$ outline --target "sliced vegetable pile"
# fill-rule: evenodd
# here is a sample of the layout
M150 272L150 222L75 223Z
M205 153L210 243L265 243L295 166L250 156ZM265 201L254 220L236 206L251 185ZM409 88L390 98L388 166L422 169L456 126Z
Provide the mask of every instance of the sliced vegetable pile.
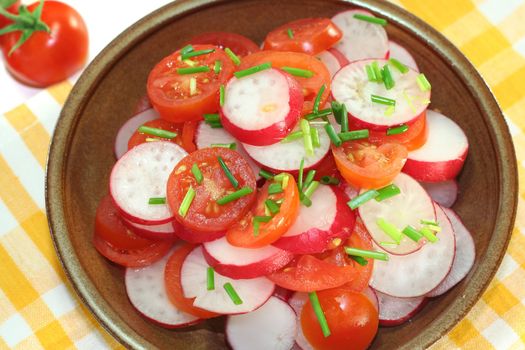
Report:
M285 24L268 34L260 51L255 43L235 33L206 33L188 41L187 45L160 61L150 72L147 84L148 100L140 100L136 114L123 125L114 143L117 160L110 177L110 194L102 200L97 211L94 241L99 252L113 262L127 267L125 280L129 299L141 314L156 323L169 328L188 326L208 318L228 315L225 332L228 343L235 349L291 349L295 344L304 349L365 349L372 343L379 326L400 325L416 314L429 298L445 293L467 275L476 257L472 237L452 208L459 190L455 180L467 156L468 138L453 120L430 108L431 85L410 54L400 45L389 41L385 29L386 21L362 10L349 10L331 18L302 19Z

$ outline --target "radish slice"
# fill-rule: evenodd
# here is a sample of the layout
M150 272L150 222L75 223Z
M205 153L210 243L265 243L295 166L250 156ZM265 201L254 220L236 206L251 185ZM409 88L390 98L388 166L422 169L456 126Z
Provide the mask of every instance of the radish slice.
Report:
M113 199L122 216L133 222L150 225L166 223L173 220L173 216L167 204L151 205L147 203L151 197L165 197L167 179L177 163L187 155L186 151L174 143L162 141L141 144L133 148L117 161L112 170L110 177L110 192Z
M355 217L353 212L346 204L347 200L345 195L342 191L335 187L329 186L320 186L313 194L311 198L313 204L309 207L305 206L301 206L298 216L294 223L280 239L272 244L279 248L284 249L295 254L305 254L320 253L332 247L332 241L336 239L344 240L352 233L355 222Z
M225 88L225 102L221 109L221 120L224 128L238 140L245 143L258 146L270 145L280 141L293 129L300 117L304 98L299 83L285 72L271 68L239 79L232 77Z
M409 174L419 181L434 182L440 182L454 179L458 175L462 168L468 152L468 141L466 136L462 129L451 119L438 112L429 110L427 114L428 137L426 143L420 148L410 152L402 172Z
M188 326L198 322L199 318L181 311L176 308L169 300L166 293L164 278L164 272L166 264L171 252L160 260L149 266L141 268L127 268L125 275L125 282L127 294L132 304L142 315L160 325L167 328L175 328Z
M203 252L207 262L219 273L224 276L237 279L244 278L253 278L266 275L280 269L288 264L293 258L293 254L284 250L269 246L254 249L237 247L230 244L225 237L209 242L203 244Z
M284 301L275 297L270 297L267 302L258 309L252 312L246 314L240 315L229 316L226 322L225 335L227 341L233 350L243 350L247 349L254 350L287 350L292 348L297 331L296 315L293 309Z
M361 128L382 131L390 127L413 122L425 111L430 100L430 91L423 92L419 87L416 80L418 73L410 68L407 73L403 74L389 65L395 84L393 88L388 91L383 83L369 82L365 66L375 61L382 68L389 60L377 60L364 60L351 63L339 71L334 77L332 83L332 97L339 102L344 103L349 114L351 125L357 129ZM395 100L397 104L391 114L387 112L388 106L371 101L371 95L375 95Z
M123 223L135 233L139 236L143 237L147 239L156 240L174 240L176 237L175 233L177 229L180 229L180 224L175 221L157 225L145 225L132 222L126 219L122 219Z
M459 217L453 210L446 208L443 209L450 221L455 232L456 242L456 254L450 271L444 280L437 287L427 294L428 297L433 297L441 295L449 290L462 280L469 272L474 264L475 256L475 245L472 236Z
M288 289L278 286L277 285L274 291L273 296L277 297L287 302L294 293L294 292Z
M330 51L326 50L326 51L321 52L315 56L318 59L324 64L330 73L330 76L333 77L337 72L342 67L339 61Z
M342 181L339 186L344 192L349 200L351 200L359 195L360 191L360 189L353 186L345 181Z
M362 14L368 16L375 17L372 13L362 10L349 10L339 13L331 19L343 33L343 37L334 47L342 53L350 62L364 59L375 58L387 58L389 49L387 34L383 26L371 23L354 18L354 14Z
M409 254L421 248L423 240L418 243L403 235L400 244L392 247L381 245L381 242L391 242L394 240L388 235L378 226L377 221L382 219L398 228L402 230L409 225L418 230L422 228L421 219L434 221L436 217L434 206L432 200L422 186L416 181L406 174L400 173L392 182L400 189L401 193L383 201L370 200L358 208L359 214L372 238L376 244L382 247L382 249L392 254L399 255Z
M191 230L182 226L181 225L181 229L176 231L177 237L185 241L193 244L197 244L212 241L225 236L226 231L209 232L200 232Z
M390 50L389 58L393 58L397 60L411 68L419 72L418 66L415 60L412 55L408 51L408 50L399 44L395 42L390 40L389 43L389 52Z
M442 209L436 203L437 221L442 229L436 236L440 239L435 243L427 243L418 251L414 253L402 256L390 255L387 262L375 260L370 286L376 290L389 295L397 297L416 297L425 295L432 290L442 282L450 270L455 254L455 238L454 231L449 220Z
M308 293L300 292L295 292L292 296L288 301L289 305L293 308L297 316L297 334L295 340L297 345L303 350L314 350L313 346L309 342L306 338L302 330L300 318L303 306L309 300Z
M377 294L376 291L369 287L367 287L363 292L363 294L367 296L374 306L375 307L378 312L379 310L379 299Z
M450 208L455 202L457 198L458 192L458 183L454 180L450 180L446 181L433 183L429 182L422 182L420 183L425 189L429 194L432 199L443 207Z
M341 67L343 67L349 64L349 62L347 58L338 50L334 48L331 48L327 50L329 52L337 59Z
M215 272L214 277L215 288L212 290L207 290L207 270L209 266L204 257L202 247L198 246L186 258L181 269L181 284L185 298L195 298L193 305L208 311L224 314L238 314L253 311L265 303L273 293L275 285L271 281L264 277L260 277L252 279L232 279ZM243 302L236 306L224 288L224 285L229 282L232 285L242 301Z
M128 142L130 138L139 127L145 123L152 120L160 118L159 114L153 109L150 108L140 112L129 119L123 124L119 130L115 139L114 150L115 157L118 159L122 157L128 150Z
M426 297L401 298L393 297L377 291L375 292L379 302L379 321L381 326L396 326L405 322L415 315L425 304Z

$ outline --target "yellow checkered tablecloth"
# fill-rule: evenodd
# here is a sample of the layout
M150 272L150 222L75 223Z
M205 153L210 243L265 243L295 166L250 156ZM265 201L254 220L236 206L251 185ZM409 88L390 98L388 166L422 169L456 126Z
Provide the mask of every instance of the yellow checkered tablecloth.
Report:
M89 349L116 348L120 345L107 334L80 302L71 288L59 263L50 238L45 215L44 196L44 175L48 144L61 107L72 86L66 82L47 89L17 108L0 116L0 348L31 349L59 349L72 348ZM448 334L434 345L431 349L525 349L525 233L525 11L525 0L444 0L440 1L394 0L400 5L434 26L460 48L479 70L491 87L505 113L515 144L520 173L520 198L516 223L508 251L496 276L480 300L463 320Z

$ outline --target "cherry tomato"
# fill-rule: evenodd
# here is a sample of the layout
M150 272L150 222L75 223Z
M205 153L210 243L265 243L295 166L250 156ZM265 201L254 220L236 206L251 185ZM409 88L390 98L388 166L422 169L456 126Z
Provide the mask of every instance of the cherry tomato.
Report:
M426 122L426 112L423 112L415 121L410 124L408 130L403 133L394 135L386 135L386 131L379 131L369 130L369 141L374 144L383 143L398 143L406 147L408 151L411 151L419 148L426 142L428 135L428 130Z
M147 92L151 103L163 119L173 122L181 122L202 119L203 114L217 112L219 108L219 91L220 85L225 83L233 74L234 66L230 58L220 49L212 45L193 45L194 51L210 49L215 49L212 53L191 57L191 63L184 62L181 58L180 50L164 58L150 72L147 83ZM190 74L180 74L176 71L180 68L190 68L194 66L207 66L210 71ZM223 65L218 75L214 71L215 61L220 61ZM194 93L190 89L190 81L193 77L196 81L196 87Z
M226 230L249 211L256 196L256 183L254 174L245 159L236 152L227 148L219 147L215 148L207 148L196 151L183 158L177 165L169 177L167 187L167 201L178 222L191 230L203 232L214 232ZM251 189L252 193L223 205L218 205L217 200L246 186ZM190 186L195 190L196 194L185 216L179 215L179 208ZM218 157L221 157L233 176L238 182L237 189L233 186L219 162ZM192 167L196 163L202 174L203 179L199 185L192 171Z
M274 242L282 236L294 222L297 217L299 209L299 194L295 180L291 175L288 175L288 183L281 193L273 194L268 194L268 188L272 182L267 182L261 189L257 197L257 201L253 210L245 217L234 226L228 230L226 236L229 243L235 246L251 248L263 247ZM260 222L258 230L254 228L254 216L266 216L265 209L265 201L268 199L278 201L282 200L278 213L273 216L268 222Z
M343 143L339 148L332 145L332 151L338 168L341 174L346 181L355 186L361 188L379 188L389 184L400 172L405 162L408 155L406 147L395 143L387 143L378 145L372 144L366 141L351 141Z
M29 39L11 54L8 54L22 36L20 31L9 33L4 36L2 48L7 69L16 79L25 84L38 87L44 87L64 80L83 67L88 57L88 35L86 26L82 18L76 10L64 3L50 0L44 3L41 19L49 27L51 32L39 31L34 32ZM27 8L31 13L37 8L38 3L33 3Z
M134 147L143 143L149 142L148 139L156 139L166 141L170 141L179 145L182 146L182 124L178 123L172 123L167 121L163 119L155 119L142 124L145 126L168 131L173 132L177 134L177 136L171 139L162 138L148 134L142 133L137 129L133 135L130 138L128 142L128 150Z
M377 333L379 323L377 310L367 296L363 294L350 291L343 289L331 289L317 292L320 304L330 330L330 335L326 337L324 336L317 317L309 299L305 304L301 313L301 324L303 332L306 338L316 350L331 350L336 349L359 350L364 350L368 348Z
M279 27L270 32L266 37L263 48L265 50L304 52L311 55L315 55L331 47L342 38L342 32L329 18L306 18L290 22Z
M205 44L214 45L222 49L229 48L237 55L241 57L251 54L260 50L258 45L248 38L240 34L227 32L206 32L198 35L189 40L189 44Z
M267 62L272 62L272 67L281 68L286 66L308 70L313 72L313 76L309 78L295 76L294 78L300 83L303 91L304 101L302 113L307 114L312 111L315 99L320 89L324 85L325 89L322 95L319 106L324 106L330 95L330 88L331 76L325 65L314 57L303 53L291 52L265 51L260 51L243 58L239 69L244 69Z

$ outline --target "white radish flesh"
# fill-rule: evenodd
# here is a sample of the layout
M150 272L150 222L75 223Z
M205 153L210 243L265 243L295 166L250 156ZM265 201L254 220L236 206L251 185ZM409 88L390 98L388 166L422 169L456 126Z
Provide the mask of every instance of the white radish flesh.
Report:
M367 287L363 292L363 294L367 296L374 306L377 311L379 311L379 299L377 294L376 291L369 287Z
M176 236L175 234L178 228L180 230L179 224L175 221L157 225L146 225L135 223L123 218L123 223L130 228L138 235L145 238L155 240L174 240Z
M316 59L317 57L326 67L330 73L330 76L333 77L341 67L341 65L339 61L330 51L326 50L316 55Z
M419 72L418 66L415 60L412 55L408 51L408 50L399 44L395 42L390 40L389 43L389 52L390 50L389 58L393 58L396 59L407 66Z
M393 297L383 293L376 291L376 295L379 302L379 321L381 326L394 326L399 325L405 322L415 315L425 304L425 297L401 298Z
M429 194L432 199L443 207L450 208L455 202L457 198L459 189L456 180L449 180L447 181L431 183L433 182L421 182L421 184Z
M293 308L297 316L297 334L295 340L300 349L305 350L314 350L313 346L309 343L304 334L302 328L300 318L303 306L309 300L308 293L300 292L295 292L292 296L288 301L289 305Z
M270 349L275 350L290 350L294 344L297 328L296 315L294 311L287 303L276 297L270 297L267 302L258 309L250 313L239 315L229 316L226 322L225 336L229 345L234 350L266 350Z
M116 135L114 147L114 152L117 159L121 158L128 150L128 142L131 137L140 126L149 121L160 118L159 114L155 110L150 108L140 112L132 117L123 124Z

